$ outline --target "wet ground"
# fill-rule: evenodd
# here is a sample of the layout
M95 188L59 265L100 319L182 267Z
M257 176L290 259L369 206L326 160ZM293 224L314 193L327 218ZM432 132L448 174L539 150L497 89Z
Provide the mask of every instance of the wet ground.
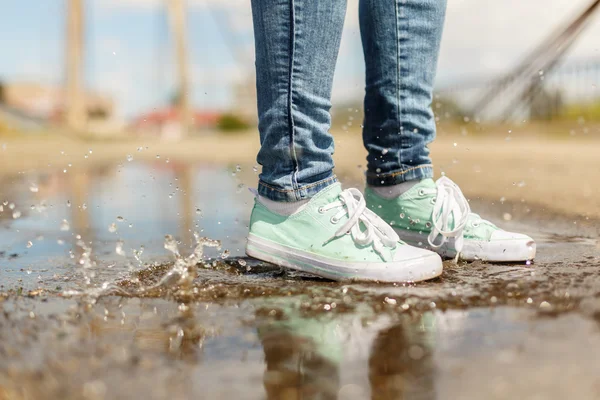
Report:
M532 204L472 199L472 208L504 227L528 233L538 241L538 260L533 264L446 263L442 278L414 285L340 284L290 272L243 257L243 245L252 196L245 188L257 179L251 164L226 168L181 164L158 158L154 163L127 162L86 170L70 169L5 178L1 183L0 244L0 399L232 399L600 399L600 263L600 222L591 219L549 214ZM206 246L197 247L194 231Z

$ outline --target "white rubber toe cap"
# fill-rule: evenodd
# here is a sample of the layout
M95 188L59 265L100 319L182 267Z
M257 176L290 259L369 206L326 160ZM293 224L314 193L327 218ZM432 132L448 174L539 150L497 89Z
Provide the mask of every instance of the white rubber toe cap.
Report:
M465 245L462 252L462 258L469 260L475 260L479 259L492 262L517 262L533 260L536 254L536 245L534 240L530 237L523 234L498 230L493 232L489 242L471 241L465 241Z
M392 275L396 275L392 280L417 282L434 278L442 274L443 268L442 259L438 254L431 251L416 247L405 245L399 248L394 255L393 264L393 268L397 271Z

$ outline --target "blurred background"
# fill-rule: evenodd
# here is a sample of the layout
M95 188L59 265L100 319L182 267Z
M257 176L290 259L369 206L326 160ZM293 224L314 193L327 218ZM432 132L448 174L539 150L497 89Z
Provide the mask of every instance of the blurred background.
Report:
M242 195L241 214L219 227L223 201L211 187L241 193L244 186L255 186L260 167L254 162L258 147L252 26L250 0L48 0L2 3L0 11L0 49L0 190L5 206L0 215L9 222L25 214L29 203L44 210L60 201L75 205L67 214L81 232L95 223L86 205L113 192L97 206L112 210L117 203L121 212L137 213L141 222L152 212L135 207L159 199L153 212L157 220L175 222L171 228L190 233L199 215L210 216L215 236L244 235L243 231L223 228L247 217L250 198ZM597 158L600 140L600 0L449 0L433 105L438 127L438 140L431 146L437 175L447 174L460 184L469 197L487 199L497 204L521 204L526 212L541 210L592 218L600 216ZM334 84L332 132L336 142L336 171L345 183L361 186L364 181L365 154L361 142L362 98L364 91L364 69L358 23L358 0L350 0ZM116 215L100 218L103 232ZM18 200L22 203L18 213L6 206ZM56 228L64 217L56 215L52 223ZM163 223L154 229L162 235L166 229ZM199 205L198 196L213 206ZM174 207L168 200L182 198ZM499 215L510 221L510 211ZM175 223L183 214L184 222Z
M184 134L178 120L178 112L187 113L187 133L196 134L255 125L254 55L250 5L248 0L50 0L43 2L4 2L0 16L2 55L0 66L1 130L29 131L62 128L118 138L134 135L178 139ZM533 0L527 1L449 0L446 25L439 65L435 109L441 122L477 117L481 122L502 122L516 120L599 120L600 116L598 81L600 77L600 26L594 12L598 2L587 0ZM350 0L334 88L334 113L337 123L343 126L348 108L360 108L364 84L364 72L357 14L357 0Z

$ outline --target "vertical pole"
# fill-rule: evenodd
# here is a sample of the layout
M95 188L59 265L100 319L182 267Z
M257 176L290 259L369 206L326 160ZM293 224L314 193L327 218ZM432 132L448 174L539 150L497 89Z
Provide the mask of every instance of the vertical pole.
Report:
M83 95L83 63L84 31L83 0L68 0L67 24L66 73L66 121L69 128L76 131L80 131L84 129L86 124L86 110L85 101Z
M190 78L188 60L186 33L185 13L184 0L168 0L168 9L171 31L175 41L177 65L178 85L178 91L177 96L178 100L179 116L181 124L181 130L182 136L186 136L189 132L192 121L192 116L190 104L190 95L189 91L190 85Z

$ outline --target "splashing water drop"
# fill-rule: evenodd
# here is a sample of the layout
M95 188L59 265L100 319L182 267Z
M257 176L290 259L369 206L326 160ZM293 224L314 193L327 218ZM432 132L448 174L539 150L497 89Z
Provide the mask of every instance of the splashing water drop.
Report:
M228 258L230 255L230 251L228 250L224 250L221 255L221 258L224 259Z
M70 230L70 226L69 222L65 219L63 219L62 223L61 221L60 230L63 231L68 231Z
M120 256L126 256L126 253L123 248L124 244L124 241L122 240L118 240L116 244L116 250L115 248L116 253Z
M166 235L165 238L164 244L164 248L168 250L178 257L180 256L176 240L174 239L172 235Z

